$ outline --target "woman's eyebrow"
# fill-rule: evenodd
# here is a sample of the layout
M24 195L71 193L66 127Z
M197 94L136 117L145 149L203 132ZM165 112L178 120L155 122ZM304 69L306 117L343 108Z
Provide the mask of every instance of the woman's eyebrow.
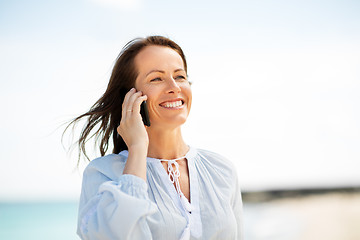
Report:
M147 76L151 74L151 73L156 72L165 73L165 71L159 70L152 70L145 75Z
M156 72L163 73L164 75L165 71L161 70L153 69L155 70L152 70L146 74L146 77L152 73ZM185 70L181 68L174 70L174 73L181 71L185 72Z
M177 69L173 72L177 72L181 71L185 72L185 70L181 68Z

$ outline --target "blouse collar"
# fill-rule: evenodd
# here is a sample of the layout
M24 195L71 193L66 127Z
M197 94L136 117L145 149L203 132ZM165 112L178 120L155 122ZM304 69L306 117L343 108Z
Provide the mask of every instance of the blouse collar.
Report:
M196 151L193 147L189 146L189 151L186 153L185 158L188 160L192 160L196 155ZM151 163L158 162L161 160L156 158L147 157L147 162ZM119 153L119 154L127 158L129 153L128 150L124 150Z

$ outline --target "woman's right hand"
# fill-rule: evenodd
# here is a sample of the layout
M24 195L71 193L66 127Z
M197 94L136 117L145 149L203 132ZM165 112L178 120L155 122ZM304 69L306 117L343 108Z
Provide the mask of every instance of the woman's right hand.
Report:
M141 150L147 150L149 141L147 132L140 113L140 107L141 103L147 99L147 95L142 95L142 91L136 91L133 87L125 96L122 107L122 117L119 125L117 131L123 139L129 149L129 153L132 149Z

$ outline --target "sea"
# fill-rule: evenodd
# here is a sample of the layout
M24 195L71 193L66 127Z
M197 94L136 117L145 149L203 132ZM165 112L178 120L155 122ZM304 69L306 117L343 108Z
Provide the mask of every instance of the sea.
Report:
M78 240L79 238L76 234L78 203L74 202L22 202L0 203L0 240ZM288 232L280 231L284 226L288 226L292 219L291 216L286 216L286 214L262 204L250 203L245 203L243 208L244 228L244 236L245 240L261 240L265 239L270 240L286 240L291 239L297 231L296 226L300 226L295 221L289 225L293 227L293 229L286 228Z
M3 240L77 240L79 239L76 234L77 214L77 202L27 202L21 203L17 202L15 203L0 203L0 239Z

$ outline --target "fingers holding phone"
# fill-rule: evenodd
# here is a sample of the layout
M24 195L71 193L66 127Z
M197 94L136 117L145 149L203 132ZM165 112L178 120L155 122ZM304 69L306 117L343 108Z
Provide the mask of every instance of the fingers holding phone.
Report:
M126 119L133 116L132 113L136 113L139 112L139 106L137 109L137 105L140 106L140 103L148 98L144 95L142 95L142 92L138 91L135 90L137 89L132 88L125 96L122 107L122 119Z
M117 131L121 136L125 142L129 149L132 145L137 144L148 145L148 137L145 126L140 113L140 105L147 99L147 95L142 95L142 92L136 91L133 87L125 96L124 101L122 107L122 117L119 125Z

